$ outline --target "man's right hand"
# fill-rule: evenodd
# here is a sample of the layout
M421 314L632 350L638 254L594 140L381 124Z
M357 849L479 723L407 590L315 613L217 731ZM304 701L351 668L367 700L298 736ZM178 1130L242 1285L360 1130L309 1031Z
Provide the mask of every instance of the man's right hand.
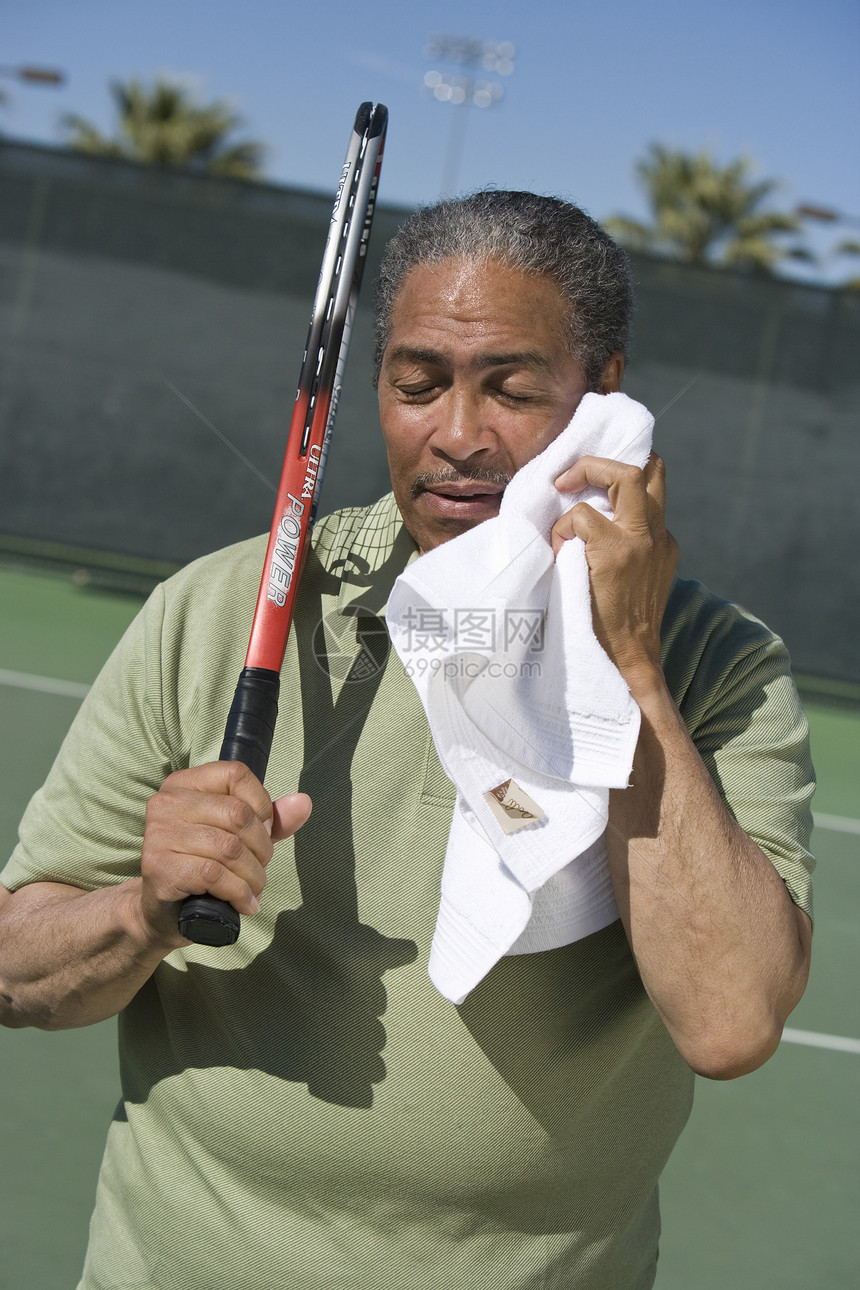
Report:
M311 813L311 800L305 793L289 794L274 802L256 776L241 763L221 761L172 773L148 802L141 862L140 912L145 931L174 948L189 943L179 934L177 926L181 905L188 896L208 893L232 905L241 915L257 914L274 843L295 833Z
M187 895L209 892L249 915L257 911L274 842L293 834L310 815L311 801L304 793L287 795L274 802L254 775L240 763L220 762L173 773L150 800L147 808L140 877L91 891L55 882L33 882L12 893L0 886L0 1025L60 1029L91 1024L112 1016L125 1007L170 951L190 943L178 933L178 911Z

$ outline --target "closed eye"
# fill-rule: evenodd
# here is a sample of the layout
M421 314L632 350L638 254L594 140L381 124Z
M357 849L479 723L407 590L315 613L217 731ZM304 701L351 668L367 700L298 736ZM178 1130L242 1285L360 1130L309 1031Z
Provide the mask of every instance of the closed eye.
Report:
M491 396L508 405L521 405L538 404L547 398L547 390L521 381L519 382L509 382L493 383L489 388Z
M496 391L496 396L510 403L527 403L533 400L534 396L533 394L518 393L508 390L501 389Z
M419 384L395 384L395 389L399 397L409 402L426 402L433 398L440 390L440 385L427 381Z

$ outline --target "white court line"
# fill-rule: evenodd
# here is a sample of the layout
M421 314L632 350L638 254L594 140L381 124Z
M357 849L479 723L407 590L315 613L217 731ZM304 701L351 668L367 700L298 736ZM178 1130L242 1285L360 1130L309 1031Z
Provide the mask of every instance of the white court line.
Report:
M87 684L47 677L0 668L0 684L73 698L81 700L85 697L91 687ZM814 812L813 817L815 826L822 829L860 835L860 819L826 813Z
M813 819L815 827L841 832L860 835L860 820L853 818L825 813L813 812Z
M810 1031L786 1028L783 1032L782 1038L784 1042L860 1054L860 1040L845 1037Z
M19 672L0 668L0 684L4 685L74 698L80 700L86 696L91 687L87 684Z

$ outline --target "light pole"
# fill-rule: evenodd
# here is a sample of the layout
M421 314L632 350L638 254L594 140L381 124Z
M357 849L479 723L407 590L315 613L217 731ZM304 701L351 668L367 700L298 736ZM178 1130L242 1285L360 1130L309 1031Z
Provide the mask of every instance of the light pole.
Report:
M440 34L433 37L427 48L427 57L457 64L463 71L448 73L433 69L424 76L425 89L438 101L450 103L455 110L452 116L440 191L443 197L455 191L461 160L469 106L483 108L492 106L500 101L504 93L503 85L497 80L479 78L481 72L504 76L513 73L515 48L510 42L490 42L468 37Z
M59 70L30 66L20 66L0 65L0 77L46 86L58 87L65 82L65 74ZM0 90L0 104L7 104L11 102L2 90Z

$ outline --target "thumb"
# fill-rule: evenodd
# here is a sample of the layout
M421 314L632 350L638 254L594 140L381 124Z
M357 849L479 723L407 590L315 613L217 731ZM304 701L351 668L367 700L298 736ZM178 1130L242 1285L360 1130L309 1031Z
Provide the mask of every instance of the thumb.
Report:
M306 821L311 814L312 804L310 797L302 792L285 795L273 802L273 817L272 840L276 842L292 836Z

